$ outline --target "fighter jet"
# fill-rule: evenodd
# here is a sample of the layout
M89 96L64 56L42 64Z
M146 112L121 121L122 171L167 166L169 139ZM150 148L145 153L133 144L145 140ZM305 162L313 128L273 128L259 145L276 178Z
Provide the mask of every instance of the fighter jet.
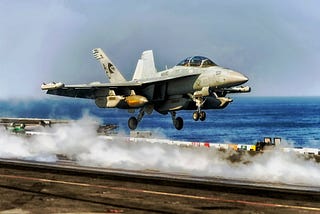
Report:
M79 98L94 99L97 106L101 108L114 108L127 109L130 113L134 114L135 110L140 109L136 116L129 117L128 125L131 130L135 130L145 114L151 114L154 110L163 115L170 113L174 127L178 130L183 129L183 119L180 117L176 117L176 112L180 110L193 110L192 118L196 121L203 121L207 118L204 110L211 109L222 109L232 102L231 98L225 97L229 93L246 93L251 91L250 86L239 86L248 81L248 78L239 72L219 66L207 57L199 56L188 57L173 67L159 72L156 69L152 50L144 51L138 61L133 77L131 81L127 81L116 67L106 55L101 48L97 48L92 51L95 58L101 63L102 67L111 83L105 83L95 82L87 84L73 85L66 85L60 82L44 84L41 86L42 90L47 90L47 94Z

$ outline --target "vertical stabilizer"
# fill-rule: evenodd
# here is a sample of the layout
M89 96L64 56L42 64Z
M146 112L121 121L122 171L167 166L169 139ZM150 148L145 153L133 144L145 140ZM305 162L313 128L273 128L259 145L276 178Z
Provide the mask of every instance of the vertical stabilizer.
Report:
M138 60L134 75L132 80L136 80L147 79L152 78L157 76L157 71L155 67L154 61L153 52L152 50L148 50L143 52L140 59Z
M121 73L106 55L101 48L96 48L92 50L92 52L94 56L101 64L103 68L111 83L126 82L126 80L122 75Z

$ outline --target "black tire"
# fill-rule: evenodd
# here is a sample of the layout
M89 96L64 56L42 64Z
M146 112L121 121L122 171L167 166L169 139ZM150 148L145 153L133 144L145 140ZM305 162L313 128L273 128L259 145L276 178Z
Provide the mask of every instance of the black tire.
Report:
M135 130L137 128L138 122L136 118L134 117L130 117L128 121L128 126L131 130Z
M199 112L197 111L195 111L192 116L194 121L198 121L200 116Z
M183 119L181 117L177 117L175 120L174 125L177 130L181 130L183 127Z
M206 113L203 111L201 111L200 114L200 120L203 121L206 119Z

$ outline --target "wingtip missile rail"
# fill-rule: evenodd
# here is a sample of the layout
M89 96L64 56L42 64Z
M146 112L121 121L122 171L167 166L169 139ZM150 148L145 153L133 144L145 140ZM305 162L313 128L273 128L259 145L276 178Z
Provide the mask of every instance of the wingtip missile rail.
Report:
M60 82L56 83L54 82L50 82L52 83L44 83L41 85L41 89L44 90L53 90L57 89L62 88L65 86L64 83Z

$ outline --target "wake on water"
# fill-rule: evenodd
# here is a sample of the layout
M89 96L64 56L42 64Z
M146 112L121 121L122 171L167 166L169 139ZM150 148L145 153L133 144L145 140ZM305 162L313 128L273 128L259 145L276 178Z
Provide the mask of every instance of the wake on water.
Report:
M244 155L240 162L232 162L227 158L236 151L221 152L214 149L195 147L189 148L172 145L157 143L129 143L120 138L111 142L106 142L106 140L98 136L96 132L98 125L97 118L85 116L81 119L70 123L66 125L58 125L51 128L43 128L43 131L53 133L48 135L41 135L25 138L13 135L4 130L0 132L0 158L15 158L19 159L52 162L57 161L56 154L63 154L76 161L80 165L100 167L117 168L136 170L140 170L151 169L166 172L185 173L196 176L205 176L232 179L305 185L320 185L314 182L320 179L320 165L312 159L307 160L292 153L276 150L259 155L254 156Z

